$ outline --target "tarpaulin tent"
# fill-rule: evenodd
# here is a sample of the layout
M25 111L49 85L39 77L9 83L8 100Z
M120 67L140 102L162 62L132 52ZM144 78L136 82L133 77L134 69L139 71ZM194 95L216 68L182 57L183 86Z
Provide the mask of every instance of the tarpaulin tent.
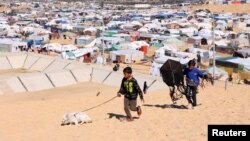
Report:
M114 46L113 44L111 50L113 51L116 50L114 51L119 50L123 47L119 44L115 44Z
M170 38L168 39L163 41L162 44L166 45L166 44L178 46L183 46L185 43L182 41L176 38Z

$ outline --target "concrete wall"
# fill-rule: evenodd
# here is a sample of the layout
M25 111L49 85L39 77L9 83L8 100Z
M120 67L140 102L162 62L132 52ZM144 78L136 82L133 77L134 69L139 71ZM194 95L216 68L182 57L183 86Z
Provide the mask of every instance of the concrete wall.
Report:
M48 76L54 85L56 87L60 87L65 86L72 85L77 83L74 77L70 72L71 71L66 70L68 71L63 71L55 72L47 73Z
M7 93L12 93L12 91L10 87L6 82L5 80L0 80L0 95Z
M0 70L8 69L12 69L12 67L9 62L6 56L0 56Z
M49 68L49 64L50 66L52 62L53 63L54 60L53 59L45 58L40 58L39 60L35 62L36 63L32 65L30 69L33 70L40 71L44 71L48 66Z
M79 63L74 62L72 63L71 63L64 68L64 69L69 70L71 70L81 68L86 66L88 66L82 63L81 64Z
M8 54L0 55L0 70L3 69L3 70L15 68L21 68L35 70L40 71L40 73L36 73L18 74L18 76L0 77L0 94L9 93L15 93L28 91L30 92L42 90L49 89L56 87L61 87L71 85L82 82L88 82L101 83L105 84L119 87L121 83L124 74L120 71L116 72L112 71L112 68L105 67L98 65L87 65L79 63L73 61L63 60L51 57L33 54L22 54ZM155 79L158 80L149 88L148 92L158 90L166 89L166 93L170 93L169 92L168 88L164 82L162 82L161 78L156 78L146 75L141 74L139 73L133 72L134 77L136 78L142 90L145 80L149 86Z
M30 74L24 75L19 77L22 82L29 92L37 91L42 90L49 89L53 88L53 85L52 84L46 76L45 74L41 73L33 73L35 74Z
M92 68L90 67L86 67L82 68L74 69L70 70L76 78L78 82L86 82L90 81L91 77L90 75L91 75Z
M104 70L96 68L94 68L92 77L91 82L99 83L103 83L104 79L108 76L110 72L111 72L113 71Z
M108 77L104 83L104 84L109 85L116 86L120 86L121 83L123 78L123 74L119 72L112 72L110 76Z
M12 68L16 69L17 68L22 68L27 56L26 54L13 54L15 55L10 55L6 56L9 61L9 62L12 67Z
M38 56L31 55L27 55L27 58L26 58L24 63L23 66L24 69L30 69L35 62L36 64L36 60L37 62L40 57Z
M46 72L51 72L60 71L64 69L69 63L69 62L57 60L56 60L46 68L43 72L48 73Z
M26 92L26 90L22 84L17 77L11 77L7 78L4 80L8 86L11 90L11 92L17 93L20 92Z

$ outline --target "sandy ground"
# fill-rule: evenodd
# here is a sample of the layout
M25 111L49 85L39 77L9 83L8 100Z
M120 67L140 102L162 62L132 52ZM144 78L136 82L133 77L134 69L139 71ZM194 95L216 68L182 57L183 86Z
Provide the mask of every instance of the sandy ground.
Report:
M193 6L192 5L191 10L202 9L208 9L212 11L213 12L224 12L239 13L250 13L250 4L232 4L230 5L205 5Z
M64 45L69 44L74 44L75 39L66 39L66 40L61 37L58 39L54 39L50 40L50 43L59 43Z
M178 101L177 105L171 105L171 101L168 95L168 88L145 95L145 103L142 107L143 113L141 117L133 122L120 122L119 117L124 117L123 106L123 98L118 98L102 106L86 113L93 119L93 123L76 126L60 126L60 122L63 114L69 112L78 112L101 103L115 96L118 88L90 83L85 83L67 87L33 93L13 94L8 94L1 96L0 101L0 141L25 141L29 140L44 141L70 141L68 140L81 141L85 140L92 141L108 140L121 141L126 140L143 141L147 140L162 141L203 141L207 140L207 124L249 124L250 120L250 114L249 105L250 97L249 86L232 84L230 83L227 90L224 89L224 83L218 81L214 87L209 85L204 89L199 89L198 101L201 105L194 109L183 109L183 105L188 104L184 98ZM97 91L101 91L100 95L96 97ZM136 112L132 114L136 117Z
M0 70L0 76L5 76L3 77L7 76L11 76L25 73L31 73L38 72L38 71L23 69L11 69L7 70Z

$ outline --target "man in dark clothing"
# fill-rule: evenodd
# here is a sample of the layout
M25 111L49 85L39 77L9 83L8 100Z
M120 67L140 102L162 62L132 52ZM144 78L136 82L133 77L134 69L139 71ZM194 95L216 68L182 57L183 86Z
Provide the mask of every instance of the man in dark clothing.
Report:
M197 106L196 96L197 92L197 88L198 88L200 82L199 78L202 78L206 75L204 74L197 68L195 68L195 62L194 60L190 60L188 63L188 69L187 67L184 71L184 75L186 76L186 86L187 84L186 91L186 97L190 105L191 103L193 107L196 106Z
M143 94L140 87L137 82L137 81L132 75L132 71L131 67L127 67L123 70L124 76L124 77L122 80L121 86L119 91L117 95L119 97L121 97L121 95L124 95L124 109L127 116L127 121L131 121L133 120L132 116L130 112L130 110L133 111L137 111L138 116L140 116L142 112L140 106L137 106L137 99L138 95L139 95L142 102L144 102L143 95Z
M199 68L201 63L201 57L200 52L197 52L197 68Z

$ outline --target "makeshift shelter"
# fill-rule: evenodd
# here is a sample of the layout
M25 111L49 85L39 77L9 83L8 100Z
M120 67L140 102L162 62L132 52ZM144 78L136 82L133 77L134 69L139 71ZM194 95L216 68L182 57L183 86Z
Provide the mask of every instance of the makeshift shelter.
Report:
M173 46L166 46L162 47L156 50L154 54L155 54L155 58L159 58L165 56L174 56L172 54L175 52L177 52L177 47Z
M143 33L149 33L149 29L145 27L141 27L143 28L138 29L138 32Z
M130 42L131 40L131 36L128 34L124 34L120 33L122 34L114 34L113 37L115 37L120 38L120 39L125 41L126 42Z
M142 48L144 46L149 47L149 44L147 42L143 41L135 41L131 43L129 47L131 49L138 50Z
M91 43L94 39L93 37L88 36L85 36L81 37L77 37L75 40L75 44L78 45L86 45Z
M97 29L93 27L91 27L86 29L85 28L84 33L85 35L94 36L96 35L97 31Z
M72 52L76 58L81 57L82 57L87 54L90 53L90 54L98 50L98 48L96 47L85 47L87 48L83 48L72 51Z
M168 39L163 41L162 44L165 45L170 45L179 46L183 46L185 43L182 41L176 38L170 38Z
M138 21L132 21L131 24L137 26L142 27L144 25Z
M237 52L242 54L243 57L246 58L250 57L250 48L246 48L242 49L237 51Z
M208 29L203 29L201 30L200 30L198 34L200 34L198 35L204 38L208 39L212 37L212 30Z
M191 44L195 44L200 45L202 37L200 36L193 36L187 39L189 40L187 41L190 45L191 42ZM198 47L198 46L197 45L197 47Z
M112 44L113 45L124 42L124 39L116 37L99 37L101 38L97 38L97 46L101 48L110 49L112 48Z
M69 45L62 45L62 50L61 48L62 53L64 51L72 51L77 50L77 47L71 44L67 44Z
M216 65L218 65L224 67L234 68L237 72L240 68L240 70L246 70L244 71L250 70L250 60L236 57L223 57L219 58L216 58Z
M46 44L42 47L45 48L46 48L51 51L60 52L62 51L62 45L58 43L49 43L51 44Z
M0 42L0 52L17 52L23 50L20 48L26 48L28 47L28 43L27 42L16 39L1 39Z
M131 63L136 62L140 62L143 58L144 60L144 56L143 52L136 50L120 50L116 51L111 51L110 53L110 57L111 61L116 62Z
M242 48L246 47L250 47L250 40L246 38L242 37L238 37L236 40L238 43L239 44L238 47L242 47Z

